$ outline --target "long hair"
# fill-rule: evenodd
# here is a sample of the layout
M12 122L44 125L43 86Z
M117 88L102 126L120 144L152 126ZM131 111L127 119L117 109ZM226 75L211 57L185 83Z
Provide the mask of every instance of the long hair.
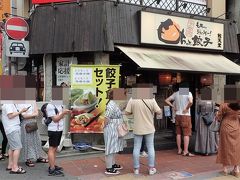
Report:
M235 111L240 110L240 102L236 102L234 103L230 103L229 102L228 107Z

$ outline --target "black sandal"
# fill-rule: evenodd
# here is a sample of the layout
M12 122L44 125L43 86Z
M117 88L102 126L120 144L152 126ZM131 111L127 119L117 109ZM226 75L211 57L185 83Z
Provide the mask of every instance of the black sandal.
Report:
M24 163L29 167L34 167L36 165L31 161L29 160Z
M12 170L8 173L13 174L23 174L27 172L22 168L19 167L17 170L18 171L12 171Z
M44 158L40 157L42 158L38 158L36 162L39 163L48 163L49 162L48 159Z
M5 159L4 155L0 155L0 159L1 161L5 160Z

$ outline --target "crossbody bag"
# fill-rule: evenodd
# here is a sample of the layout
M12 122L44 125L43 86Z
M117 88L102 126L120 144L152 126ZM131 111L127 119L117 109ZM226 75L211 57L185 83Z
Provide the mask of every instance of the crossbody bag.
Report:
M142 100L143 102L150 111L152 115L153 114L152 110L150 108L142 98Z

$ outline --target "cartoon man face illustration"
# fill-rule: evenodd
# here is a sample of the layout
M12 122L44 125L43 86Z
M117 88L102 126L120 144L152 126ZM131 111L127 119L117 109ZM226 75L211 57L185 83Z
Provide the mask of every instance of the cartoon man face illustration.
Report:
M168 44L178 44L180 40L181 37L180 26L176 23L170 19L165 20L167 21L162 22L158 28L158 34L159 40Z

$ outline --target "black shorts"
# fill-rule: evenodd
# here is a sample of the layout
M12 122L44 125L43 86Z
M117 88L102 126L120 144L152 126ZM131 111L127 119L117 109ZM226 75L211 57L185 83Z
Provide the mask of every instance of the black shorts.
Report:
M48 131L49 142L49 146L54 147L58 147L60 143L62 135L62 131Z

